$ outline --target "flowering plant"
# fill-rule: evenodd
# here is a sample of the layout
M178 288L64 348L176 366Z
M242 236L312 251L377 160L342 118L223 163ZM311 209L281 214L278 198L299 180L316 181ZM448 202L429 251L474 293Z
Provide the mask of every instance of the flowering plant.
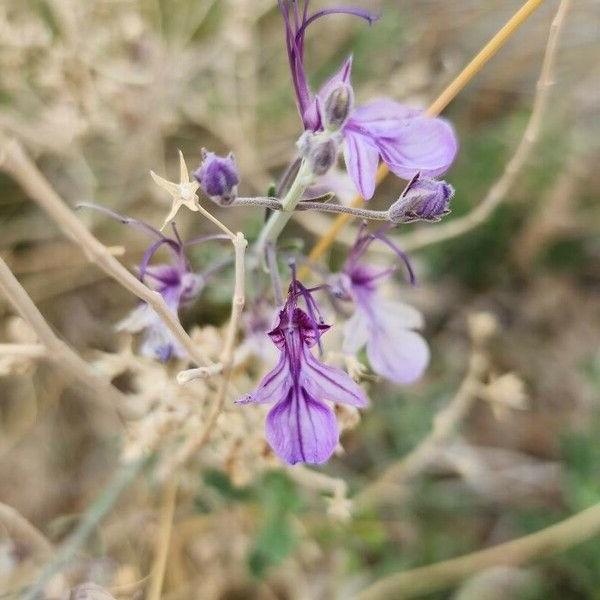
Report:
M17 593L27 599L66 596L80 569L64 569L78 561L77 554L129 485L164 488L161 495L143 493L152 505L159 496L160 514L151 530L153 559L146 596L156 600L172 582L164 580L167 564L184 555L184 537L196 528L187 517L203 505L211 476L222 497L255 500L274 474L276 494L264 504L275 507L264 530L273 530L279 539L259 534L248 561L255 576L288 553L296 520L281 484L288 476L306 488L325 493L330 517L349 520L352 508L399 498L396 491L433 466L451 469L468 485L495 498L524 493L536 477L515 476L518 453L503 455L492 479L492 448L482 451L455 434L477 404L486 403L499 421L529 406L524 383L515 372L501 373L493 362L492 343L499 329L495 316L485 312L468 315L470 355L464 379L454 395L432 419L432 428L408 454L350 497L347 481L301 465L320 465L354 447L356 438L345 432L357 427L369 405L382 414L380 380L402 387L419 381L430 363L430 338L422 312L406 303L408 288L425 275L408 253L466 232L484 221L506 196L531 152L543 120L559 33L569 0L562 0L551 28L531 116L518 148L500 178L472 212L436 226L450 211L455 189L443 179L459 151L455 131L439 114L541 1L529 0L427 110L402 105L393 98L366 98L352 80L353 56L348 57L318 86L310 85L305 52L313 25L327 17L375 24L379 17L364 9L345 6L318 8L308 0L278 0L293 95L300 115L297 139L277 167L289 161L278 182L270 185L255 145L253 85L258 82L241 25L256 28L261 14L275 16L274 3L233 0L222 5L239 7L231 33L206 61L207 70L221 76L215 54L231 59L234 87L220 80L216 95L232 92L231 113L220 123L216 110L202 124L223 143L218 152L198 149L199 166L190 172L180 151L177 182L150 171L157 200L166 194L171 202L164 218L134 219L95 204L80 204L129 226L148 240L131 270L116 258L136 247L104 246L82 221L91 211L74 214L32 161L17 137L44 155L44 131L11 127L3 104L0 140L0 169L15 180L97 267L140 300L138 305L110 316L114 326L98 340L93 322L70 319L82 331L65 331L72 346L59 337L10 270L22 264L19 253L0 261L0 290L18 314L3 329L10 342L1 346L0 375L33 373L40 359L82 385L81 399L92 401L101 418L84 419L91 433L102 434L101 421L122 445L119 468L63 544L56 546L4 504L0 517L10 537L19 538L19 562L32 547L52 557L35 582ZM49 5L65 77L57 87L82 94L68 109L82 112L91 131L119 101L127 70L111 71L101 57L114 51L93 53L81 52L87 4L75 15L56 1ZM594 534L600 522L598 506L546 531L509 544L526 550L522 559L533 558L571 529L571 543ZM132 114L139 101L124 101L123 119L102 130L105 141L132 126L143 131L144 147L156 149L164 131L149 114ZM233 511L221 506L209 516L237 521L215 524L216 545L249 548L248 510ZM420 569L372 585L365 598L407 592L406 581L416 582L417 593L441 585ZM443 584L506 556L505 546L444 565ZM126 52L149 69L164 62L152 60L155 40L142 40L135 22L121 19L129 33ZM75 197L89 197L95 166L75 143L72 167L63 170L86 184ZM243 234L222 223L240 206L258 216L259 229ZM110 588L138 590L145 582L147 540L138 539L142 568L130 572L128 584L113 578ZM168 103L192 95L170 92L155 103L171 133L174 114L198 115L184 102L170 115ZM193 556L210 556L201 578L218 562L227 563L220 581L231 580L231 555L194 548ZM287 226L293 217L320 239L308 254ZM387 203L383 191L371 205L378 184L390 171L405 183ZM197 237L189 231L201 219L207 219L218 231ZM10 54L5 87L14 93L13 71L24 63ZM205 478L194 508L190 491L199 466ZM40 97L46 103L54 73L39 67L44 76ZM140 188L129 184L120 199L123 206L139 196ZM142 92L157 78L141 76L130 87ZM320 262L325 250L337 243L347 251ZM211 244L200 253L197 244L230 241L234 253ZM223 325L221 299L231 299L230 319ZM54 149L71 136L55 127ZM69 595L103 592L86 583ZM30 38L17 34L8 44L29 46ZM45 411L27 413L24 430ZM54 249L40 264L56 267ZM182 81L203 81L182 68ZM188 37L195 38L197 19L190 18ZM147 515L136 506L134 528ZM14 17L0 13L3 32ZM123 143L123 159L137 146ZM204 514L199 517L203 533L209 530ZM197 595L196 579L184 588ZM185 46L167 49L189 56ZM129 528L119 516L119 535ZM341 228L355 218L354 232ZM266 195L242 196L250 188ZM340 213L333 220L315 212ZM414 422L407 418L398 437ZM189 52L196 73L198 55ZM429 225L408 231L419 220ZM152 477L137 477L144 468ZM208 1L199 12L212 10Z
M172 225L174 237L167 237L149 225L105 210L108 214L142 230L154 238L138 269L139 279L160 294L169 312L177 316L181 307L197 301L208 276L194 272L184 251L192 244L216 238L237 240L233 233L213 217L201 203L198 192L222 207L252 206L267 211L267 219L251 251L249 264L256 279L269 274L273 294L258 293L250 305L263 308L270 301L276 323L261 335L268 336L279 352L278 364L262 379L256 390L240 399L238 404L274 404L266 420L266 438L275 454L286 463L322 463L329 459L340 440L333 406L343 404L364 409L368 404L365 391L345 371L327 364L320 336L331 327L326 325L314 295L319 289L331 299L336 323L343 321L344 342L338 350L349 364L360 365L356 354L364 347L372 371L396 384L411 384L422 375L429 361L429 348L418 330L423 327L423 316L415 309L397 300L384 299L379 287L397 271L397 266L375 267L365 257L374 240L388 245L408 269L410 285L416 281L408 256L385 235L391 227L419 220L436 221L448 213L453 187L438 178L452 165L459 145L451 124L385 97L355 106L355 91L351 83L352 56L314 93L309 87L304 58L307 31L311 25L325 16L349 15L374 24L379 17L360 8L332 7L311 12L310 1L279 0L292 83L303 130L296 144L297 155L268 197L239 197L240 175L234 155L221 156L203 149L201 166L191 175L180 152L180 183L171 182L152 172L153 181L171 196L172 206L162 226ZM306 289L294 272L284 300L278 239L296 210L343 212L365 219L386 222L372 233L364 223L340 273L329 273L319 267L320 285ZM116 326L131 333L144 332L140 353L163 360L185 357L184 349L149 304L144 302ZM376 174L380 161L407 183L404 191L385 211L347 207L336 194L340 179L348 176L358 194L368 201L375 194ZM183 243L173 221L182 206L204 214L225 233ZM156 252L163 246L170 250L171 264L149 265ZM202 367L182 376L186 380L208 374ZM305 263L303 255L286 253L288 260ZM366 369L362 366L351 373L359 380ZM243 284L243 269L237 264L238 284ZM346 174L338 170L339 157L343 156ZM215 264L208 269L212 275L221 267ZM262 349L255 348L256 356L263 355ZM236 334L229 337L230 350ZM321 359L312 353L317 346ZM215 367L212 372L232 366ZM260 322L260 315L249 321Z

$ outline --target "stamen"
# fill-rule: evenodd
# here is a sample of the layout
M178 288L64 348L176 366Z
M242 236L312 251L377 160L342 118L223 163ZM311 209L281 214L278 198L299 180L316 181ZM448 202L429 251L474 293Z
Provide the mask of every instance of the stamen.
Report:
M151 260L158 250L163 244L167 244L173 251L178 259L180 259L181 247L173 240L169 238L164 238L153 243L144 253L139 269L139 279L143 282L150 262Z
M394 243L381 232L377 232L374 234L372 234L373 238L379 240L393 250L400 259L402 260L406 267L409 277L409 281L411 285L416 285L416 277L409 259L406 253L403 251Z
M325 16L336 14L344 14L364 19L371 25L381 17L363 9L352 7L338 7L336 8L324 9L315 13L306 19L296 33L296 43L298 43L303 37L308 26L315 21Z

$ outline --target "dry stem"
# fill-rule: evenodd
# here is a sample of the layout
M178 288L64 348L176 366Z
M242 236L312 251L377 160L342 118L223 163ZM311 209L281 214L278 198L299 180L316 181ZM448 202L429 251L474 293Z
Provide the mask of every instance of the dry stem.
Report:
M2 146L0 150L0 168L15 179L32 199L40 205L58 225L65 235L81 248L88 259L132 293L152 307L177 340L187 351L191 359L199 365L214 366L209 357L196 347L179 322L176 316L169 309L160 294L148 288L124 267L85 227L57 194L27 154L18 141L14 139L7 141L1 138Z
M6 530L11 538L16 539L23 542L35 552L44 555L49 555L53 549L52 545L43 534L17 511L10 506L0 503L0 522Z
M47 355L47 350L45 346L41 344L32 344L10 343L2 343L0 346L0 356L5 356L29 358L41 358Z
M114 412L126 403L126 399L121 393L102 377L73 350L66 343L59 339L37 308L27 293L14 276L4 261L0 257L0 289L14 308L31 327L40 341L47 351L47 357L59 368L78 381L82 383L92 392L91 397L105 408L108 404Z
M163 478L167 476L180 466L186 463L193 455L197 453L208 440L211 432L224 405L234 364L235 342L239 324L245 301L245 251L248 243L243 234L239 232L235 235L231 234L235 252L235 279L231 310L231 315L221 357L223 367L216 396L202 429L189 437L171 460L161 468ZM183 371L178 376L178 381L184 382L193 378L193 373Z
M146 598L149 600L160 600L161 596L171 536L174 512L175 512L178 483L177 475L175 475L165 484L161 501L161 508L159 525L154 552L155 556L149 589Z
M536 87L536 93L530 117L520 142L514 154L506 166L502 175L493 185L484 198L475 209L463 217L448 221L436 227L419 230L399 238L398 242L405 251L411 251L461 235L483 223L503 201L529 158L539 135L553 80L552 75L556 58L560 33L568 8L569 2L562 1L551 25L540 74Z
M556 524L535 533L483 550L445 561L401 573L393 574L378 581L359 594L358 600L394 600L424 596L430 593L451 587L471 575L488 568L499 565L514 566L522 565L541 557L566 550L595 536L600 532L600 504L597 504Z
M482 379L488 370L489 362L485 353L481 350L476 350L471 357L467 373L455 396L446 407L435 416L432 430L413 450L399 461L393 464L375 481L365 488L354 500L357 505L365 505L385 492L386 488L394 486L394 490L419 473L431 463L437 456L436 449L451 437L459 426L468 415L477 397L481 385Z

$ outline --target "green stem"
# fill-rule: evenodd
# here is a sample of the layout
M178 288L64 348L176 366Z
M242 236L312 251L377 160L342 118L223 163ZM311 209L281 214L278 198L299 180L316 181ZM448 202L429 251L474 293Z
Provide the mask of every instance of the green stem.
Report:
M303 161L293 182L288 192L281 202L281 211L273 213L268 220L262 230L255 247L255 251L258 256L263 257L268 243L275 245L279 236L294 213L294 210L312 181L312 174L306 161Z

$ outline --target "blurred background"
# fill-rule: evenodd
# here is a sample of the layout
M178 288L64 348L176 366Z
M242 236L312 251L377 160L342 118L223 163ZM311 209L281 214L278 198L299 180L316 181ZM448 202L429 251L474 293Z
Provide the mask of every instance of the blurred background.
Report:
M600 5L594 0L573 1L561 36L550 99L535 149L502 204L484 223L461 236L411 252L420 284L403 296L424 312L433 361L421 383L407 388L372 384L373 407L343 439L346 452L323 470L346 481L351 495L360 494L430 431L434 415L451 400L464 377L472 352L468 321L483 310L495 322L496 334L486 347L490 380L511 372L509 393L477 399L453 440L422 473L341 519L326 512L326 500L275 466L240 483L224 469L200 465L187 479L185 499L176 511L162 597L170 599L346 599L378 577L464 554L535 531L600 501L600 216L599 193ZM71 205L90 200L158 225L168 209L163 195L149 178L149 169L176 179L178 147L195 170L203 146L220 153L234 151L242 173L241 194L264 194L292 157L300 125L290 85L281 19L273 0L0 0L0 132L21 142L61 196ZM0 501L15 508L55 544L65 538L114 472L118 434L81 400L81 391L44 361L0 357ZM354 52L354 82L359 101L383 95L425 107L519 6L518 0L392 0L361 4L384 15L373 28L344 17L320 21L309 33L307 63L315 85L329 75L349 52ZM9 177L0 173L0 244L2 256L55 330L85 357L120 348L111 326L136 305L136 299L92 265ZM444 113L455 125L462 145L458 160L446 177L457 190L449 220L467 213L481 201L515 151L529 117L549 29L558 2L547 0ZM73 584L94 580L117 598L142 598L152 563L159 490L149 481L142 481L124 495L108 519L88 541L74 570ZM490 571L426 598L600 598L600 540L595 539L528 567ZM0 588L5 595L32 576L31 547L0 529ZM136 265L146 246L143 236L97 214L80 216L105 245L124 247L123 264ZM221 325L229 313L230 285L225 276L184 316L184 325ZM31 342L31 333L0 298L0 343ZM253 209L214 210L228 225L255 237L265 215ZM286 234L310 247L330 218L310 213ZM391 177L381 188L374 205L385 207L403 186ZM187 214L178 224L186 237L210 230L203 221ZM195 250L194 261L209 263L219 249ZM338 265L346 248L336 244L327 260Z

